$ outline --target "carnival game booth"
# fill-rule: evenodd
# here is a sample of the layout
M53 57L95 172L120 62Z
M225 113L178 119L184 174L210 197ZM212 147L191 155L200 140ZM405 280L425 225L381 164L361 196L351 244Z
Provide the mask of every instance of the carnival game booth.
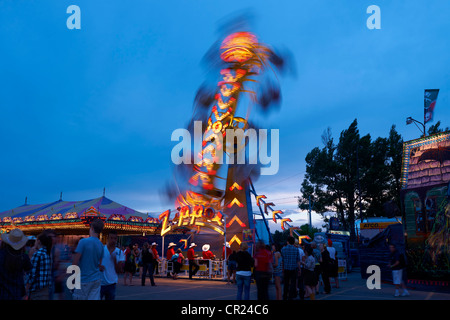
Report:
M36 235L47 229L53 229L59 234L63 236L63 242L70 245L74 245L81 237L88 235L90 222L94 219L98 218L104 221L105 225L101 240L111 230L116 230L119 235L134 235L157 234L160 223L159 218L147 217L147 215L122 205L103 196L98 198L84 201L64 201L60 200L50 203L33 205L25 204L19 207L9 210L0 213L1 231L3 233L15 228L19 228L27 235Z
M450 275L449 231L450 209L449 199L450 193L449 189L450 175L450 132L445 132L405 142L403 149L402 184L401 197L404 213L404 219L408 265L408 276L415 281L449 287Z

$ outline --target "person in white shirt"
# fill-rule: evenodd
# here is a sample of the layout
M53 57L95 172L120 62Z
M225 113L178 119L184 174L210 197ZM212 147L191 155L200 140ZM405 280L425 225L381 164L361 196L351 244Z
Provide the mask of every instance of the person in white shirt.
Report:
M116 285L118 281L118 273L122 269L125 258L123 251L116 247L118 236L116 231L112 230L109 234L108 241L104 248L103 261L102 259L103 274L101 286L101 300L105 299L106 300L115 300L116 290Z
M335 287L338 288L339 288L338 274L338 263L336 255L336 250L332 245L332 240L328 238L328 242L327 249L330 254L330 259L331 257L334 266L330 274L330 278L334 278L335 282Z
M333 260L337 259L336 258L336 249L329 243L327 247L327 249L330 254L330 258Z
M305 293L304 278L304 274L305 273L301 272L297 279L297 288L299 292L300 300L304 300ZM303 264L306 258L305 253L303 249L304 243L300 244L298 240L299 239L295 239L295 246L298 248L300 256L301 266L301 271L303 271Z

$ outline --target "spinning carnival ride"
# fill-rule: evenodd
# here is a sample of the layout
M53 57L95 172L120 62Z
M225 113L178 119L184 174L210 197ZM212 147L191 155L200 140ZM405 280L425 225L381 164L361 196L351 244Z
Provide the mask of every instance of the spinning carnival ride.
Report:
M235 141L234 135L230 135L230 130L240 129L245 131L250 127L248 119L236 116L239 101L245 96L253 103L259 104L265 107L278 101L280 96L278 86L271 86L264 91L258 79L268 70L280 69L283 65L283 60L268 47L260 43L255 35L249 32L234 32L224 38L218 51L223 67L220 71L220 80L214 94L200 90L197 99L208 111L207 122L203 129L202 147L193 166L187 166L191 173L186 190L177 189L176 205L177 211L172 219L170 209L158 216L162 223L161 236L176 229L184 227L188 230L196 230L195 237L197 244L203 240L196 240L203 235L204 241L210 244L212 248L222 248L225 239L235 251L243 241L253 243L255 229L250 196L251 192L257 199L257 206L262 205L264 196L259 196L255 193L250 177L255 168L248 164L237 164L235 158L238 151L245 147L245 136L243 141ZM275 223L282 213L278 210L272 210ZM231 160L225 166L222 156L223 154ZM268 214L267 209L274 203L268 203L263 211ZM282 228L289 220L283 219ZM267 229L267 222L261 211Z

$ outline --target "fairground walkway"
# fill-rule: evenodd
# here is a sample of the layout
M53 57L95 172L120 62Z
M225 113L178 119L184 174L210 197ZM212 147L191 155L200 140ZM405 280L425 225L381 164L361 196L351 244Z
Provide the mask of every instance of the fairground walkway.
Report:
M155 277L156 286L152 287L148 278L145 287L141 286L141 281L136 276L133 280L133 286L124 286L121 277L117 289L116 300L236 300L237 286L218 280L206 280L181 278L177 280ZM332 283L333 288L331 294L320 294L316 296L316 300L450 300L450 293L446 293L432 288L420 288L409 287L410 296L406 297L394 297L394 285L382 283L380 290L369 290L366 285L366 281L362 279L359 272L353 272L347 275L347 280L341 280L338 289L334 288L334 283ZM256 300L257 296L256 291L256 285L252 282L250 297L251 300ZM275 287L272 283L269 287L269 295L271 299L275 299Z

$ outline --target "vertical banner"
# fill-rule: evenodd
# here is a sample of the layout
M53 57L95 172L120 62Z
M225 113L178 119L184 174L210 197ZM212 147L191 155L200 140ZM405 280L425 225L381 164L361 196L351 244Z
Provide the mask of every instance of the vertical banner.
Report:
M433 120L433 118L434 110L439 91L439 89L427 89L425 90L424 99L424 123L426 123Z

